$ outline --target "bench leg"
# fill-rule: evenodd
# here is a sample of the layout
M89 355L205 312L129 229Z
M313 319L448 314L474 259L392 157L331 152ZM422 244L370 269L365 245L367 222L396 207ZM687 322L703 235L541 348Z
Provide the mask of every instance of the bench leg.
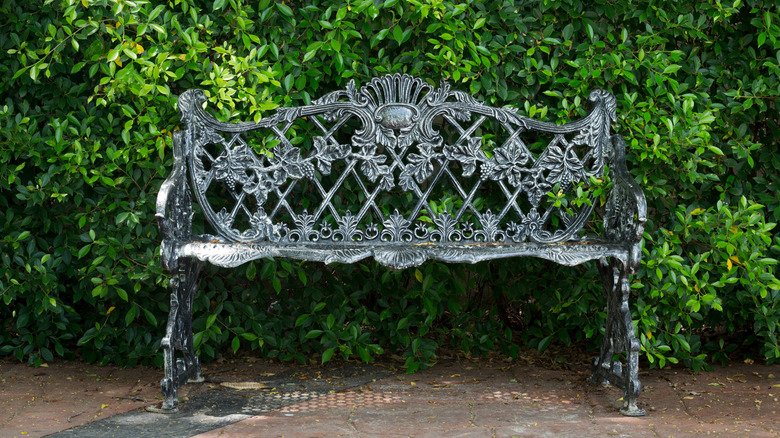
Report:
M607 317L605 333L599 357L594 358L593 373L590 379L595 384L612 384L624 390L623 406L620 410L621 414L628 416L645 416L645 411L637 407L636 402L641 390L641 384L638 377L638 363L640 348L640 343L636 336L629 307L630 284L628 272L622 261L614 259L607 260L603 259L599 262L599 270L603 281L605 298L607 302ZM624 353L626 361L625 367L619 358L614 361L614 355Z
M194 351L192 324L192 307L197 288L198 276L203 262L193 259L179 259L178 264L177 275L170 280L171 294L171 301L166 333L161 343L164 353L164 360L165 376L161 381L161 391L164 398L161 408L151 407L147 409L152 412L169 413L176 412L178 403L177 393L180 386L188 382L202 382L200 361ZM184 357L176 358L176 350L180 351Z

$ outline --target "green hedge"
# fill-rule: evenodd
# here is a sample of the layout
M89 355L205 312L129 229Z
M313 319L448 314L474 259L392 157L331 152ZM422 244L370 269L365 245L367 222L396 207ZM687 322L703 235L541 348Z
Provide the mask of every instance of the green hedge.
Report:
M180 124L174 107L178 94L191 87L205 88L221 119L258 118L280 105L302 105L326 92L385 73L406 72L437 83L443 79L493 105L515 105L523 115L560 122L586 113L588 92L596 88L612 89L619 103L617 130L628 138L630 169L645 191L650 206L643 265L634 282L637 324L645 357L654 365L682 362L695 369L739 354L772 362L780 361L777 267L780 172L778 98L780 94L780 17L774 1L701 2L697 1L582 2L440 1L213 1L50 0L45 2L2 0L0 30L0 221L3 225L0 272L0 352L37 364L59 356L122 364L161 363L159 343L167 313L167 275L160 269L154 208L155 194L171 166L171 133ZM205 360L241 347L284 360L329 359L335 354L369 360L384 351L405 354L410 371L433 360L437 348L447 343L472 354L496 349L513 356L522 344L543 350L551 343L598 345L604 305L594 266L561 269L539 261L502 261L465 266L429 262L414 271L390 272L373 263L330 267L264 259L234 271L206 269L196 303L196 344Z

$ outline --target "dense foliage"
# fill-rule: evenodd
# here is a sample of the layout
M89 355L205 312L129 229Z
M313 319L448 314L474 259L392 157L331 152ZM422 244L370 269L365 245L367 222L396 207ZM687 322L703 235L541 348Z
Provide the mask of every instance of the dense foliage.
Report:
M642 268L635 280L636 320L645 357L655 366L678 361L695 368L739 354L772 362L779 362L780 284L776 276L780 180L778 96L780 91L780 19L775 1L526 1L356 0L268 1L1 0L0 7L0 216L3 244L0 248L0 352L38 364L59 356L125 364L160 362L159 342L167 313L167 275L160 269L154 197L171 164L171 132L179 126L174 104L180 92L191 87L205 88L221 119L258 118L279 105L301 105L356 78L358 82L389 72L408 72L437 84L441 78L495 106L514 105L524 114L550 121L569 120L585 113L590 90L611 88L619 101L617 130L628 138L630 170L647 194L650 210ZM598 344L604 304L594 266L568 269L525 259L464 266L429 262L418 269L392 273L372 263L344 266L305 265L281 260L252 262L235 271L210 269L203 275L196 305L196 344L206 361L229 349L250 348L267 357L304 360L316 354L324 362L335 354L369 360L382 351L399 351L411 370L434 359L437 347L448 344L473 354L498 349L513 356L521 344L544 350L552 342Z

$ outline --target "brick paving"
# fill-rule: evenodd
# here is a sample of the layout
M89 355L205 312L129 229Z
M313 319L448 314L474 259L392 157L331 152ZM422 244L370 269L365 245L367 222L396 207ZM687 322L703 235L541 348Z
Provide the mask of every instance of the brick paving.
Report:
M617 414L621 393L617 388L593 386L585 381L589 373L586 363L570 365L565 369L519 361L451 359L409 376L390 364L330 364L324 367L266 363L252 358L205 365L206 383L185 385L180 392L182 411L174 417L144 412L142 408L160 401L158 385L162 369L103 367L74 362L57 362L37 369L5 359L0 360L0 437L75 437L196 436L200 438L223 437L464 437L686 437L691 436L780 437L780 366L739 363L696 374L682 368L641 371L644 386L639 405L649 412L642 418L626 418ZM233 389L231 382L258 382L247 390Z

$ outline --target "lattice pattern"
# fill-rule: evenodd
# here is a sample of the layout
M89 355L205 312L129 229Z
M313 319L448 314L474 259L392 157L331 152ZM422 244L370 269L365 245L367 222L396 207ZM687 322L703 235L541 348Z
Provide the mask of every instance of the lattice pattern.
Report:
M487 107L463 92L453 91L443 82L438 89L408 75L391 75L373 79L358 90L351 81L346 89L325 95L308 106L283 109L259 123L226 124L216 121L200 107L205 97L199 89L186 92L179 101L190 141L189 158L193 189L203 211L219 237L230 242L430 242L561 242L576 237L593 210L589 203L567 211L550 203L547 196L553 189L565 194L578 185L588 187L590 177L601 177L609 142L610 121L615 117L614 96L599 90L590 95L595 108L581 121L559 126L522 117L510 109ZM272 146L266 154L262 145L249 144L248 136L259 134ZM407 203L399 206L386 202L400 191L407 193ZM308 130L309 145L296 144L299 130ZM345 202L348 193L357 194L357 201ZM536 139L536 147L526 144Z

